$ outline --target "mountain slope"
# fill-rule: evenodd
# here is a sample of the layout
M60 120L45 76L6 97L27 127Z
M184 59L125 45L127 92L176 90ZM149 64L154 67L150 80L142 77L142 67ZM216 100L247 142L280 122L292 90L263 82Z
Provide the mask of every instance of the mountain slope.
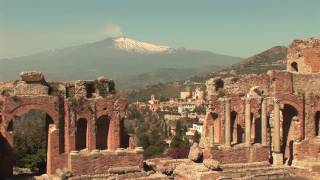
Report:
M250 74L254 73L259 74L267 72L269 70L284 70L286 67L285 62L286 64L287 48L283 46L276 46L247 58L238 63L226 68L216 71L213 69L214 72L208 73L204 75L200 76L194 76L190 78L186 78L185 80L190 80L190 82L198 82L203 83L210 78L220 76L220 77L237 76L237 74ZM134 102L138 100L141 101L148 100L151 94L154 94L163 99L168 99L172 97L179 97L179 91L184 89L186 86L190 87L190 85L186 85L183 80L175 83L172 82L155 84L151 86L147 86L146 88L142 88L131 92L127 94L128 101Z
M181 80L188 79L194 76L202 76L208 73L217 70L219 70L223 67L217 66L209 66L205 67L189 69L185 69L167 68L161 68L154 71L132 76L128 78L119 79L117 83L118 86L125 90L132 89L136 89L157 83L162 83Z
M285 61L287 54L287 47L283 46L276 46L267 50L243 60L240 62L231 66L231 67L226 69L230 70L234 70L237 74L246 74L253 73L258 74L267 72L269 70L281 70L285 69Z
M165 46L160 46L131 39L121 37L119 38L109 38L98 42L83 44L83 45L47 51L28 56L9 59L4 59L0 60L0 80L18 79L18 72L29 70L38 70L43 71L47 79L64 80L87 79L93 79L99 76L107 76L116 80L127 79L132 76L155 71L162 68L187 69L191 69L214 65L217 66L225 66L240 62L240 58L217 54L211 52L185 49L178 49Z

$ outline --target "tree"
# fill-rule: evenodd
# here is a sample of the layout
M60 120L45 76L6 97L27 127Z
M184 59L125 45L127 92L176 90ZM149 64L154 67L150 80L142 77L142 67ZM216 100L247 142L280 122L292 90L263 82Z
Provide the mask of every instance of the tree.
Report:
M14 158L13 160L14 166L26 168L30 168L32 171L40 173L45 173L46 167L47 138L48 128L48 121L47 121L50 117L46 115L46 113L36 110L31 110L18 118L17 118L13 124L14 148Z
M144 149L144 157L149 158L163 153L166 148L165 140L166 134L166 128L165 123L162 116L157 113L155 113L146 108L139 109L135 106L128 107L128 120L126 121L131 121L130 125L133 127L127 126L128 129L134 129L133 135L136 137L138 146L142 146Z

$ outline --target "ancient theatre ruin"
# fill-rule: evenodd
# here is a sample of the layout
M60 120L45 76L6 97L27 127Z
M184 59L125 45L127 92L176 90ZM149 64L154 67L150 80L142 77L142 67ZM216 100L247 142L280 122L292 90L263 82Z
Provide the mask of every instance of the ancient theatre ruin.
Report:
M0 177L6 177L12 175L13 142L12 125L16 117L31 109L40 110L48 114L52 120L48 127L47 164L47 174L54 174L57 169L67 168L71 171L73 175L92 174L99 174L111 171L115 171L120 168L139 169L143 166L143 160L142 149L131 146L127 148L128 144L128 140L122 137L122 125L126 103L124 99L118 97L115 93L115 87L114 82L110 79L103 77L90 81L60 82L47 82L42 72L22 72L20 75L21 79L13 82L0 82L0 148Z

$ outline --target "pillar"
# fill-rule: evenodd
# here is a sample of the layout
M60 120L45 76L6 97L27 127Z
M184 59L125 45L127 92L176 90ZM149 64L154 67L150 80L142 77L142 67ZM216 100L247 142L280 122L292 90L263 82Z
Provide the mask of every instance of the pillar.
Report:
M213 125L210 125L209 128L209 147L213 147L215 142L214 141L214 129Z
M225 100L225 145L227 146L231 146L231 117L230 104L230 100L231 99L227 98Z
M112 119L109 126L108 139L108 149L111 150L117 150L115 149L120 148L120 116L120 112L118 111L114 111Z
M251 116L250 103L250 99L248 98L246 99L245 100L245 142L246 146L250 146L251 144Z
M264 97L262 101L261 114L261 142L263 146L267 145L267 99L265 98Z
M274 138L274 152L279 153L281 152L280 147L280 104L278 100L276 98L274 101L274 125L275 129L274 133L275 131Z

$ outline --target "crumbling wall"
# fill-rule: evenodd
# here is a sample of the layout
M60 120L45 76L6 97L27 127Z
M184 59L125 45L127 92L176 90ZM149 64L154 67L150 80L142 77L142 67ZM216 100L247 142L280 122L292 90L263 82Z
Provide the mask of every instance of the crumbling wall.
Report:
M287 69L289 72L298 73L308 74L313 73L319 73L320 71L320 39L310 38L311 39L301 40L294 40L291 45L289 45L288 53L287 58Z
M24 72L20 74L21 80L10 82L0 82L0 143L5 145L0 147L1 157L7 157L0 165L0 176L8 176L12 175L12 162L13 140L12 133L7 131L10 122L15 120L15 117L32 109L40 110L47 113L55 123L49 126L48 135L47 162L47 174L54 174L56 169L69 168L75 169L73 174L88 172L92 173L87 166L94 164L96 160L96 156L89 155L96 150L96 130L98 125L97 121L99 117L106 116L110 121L109 129L105 141L108 141L108 153L100 154L101 158L98 163L92 167L98 169L99 173L107 167L124 166L131 165L142 169L142 162L143 158L142 154L143 150L139 149L136 151L124 152L117 150L121 146L120 142L121 136L121 129L120 125L125 115L126 104L125 100L115 95L115 87L114 82L110 79L102 77L92 81L60 82L53 81L48 83L41 72L34 71L30 72ZM89 156L77 156L74 160L70 160L69 155L77 148L76 144L80 142L86 142L81 145L81 153ZM81 119L85 128L77 129ZM82 132L82 136L78 136Z

